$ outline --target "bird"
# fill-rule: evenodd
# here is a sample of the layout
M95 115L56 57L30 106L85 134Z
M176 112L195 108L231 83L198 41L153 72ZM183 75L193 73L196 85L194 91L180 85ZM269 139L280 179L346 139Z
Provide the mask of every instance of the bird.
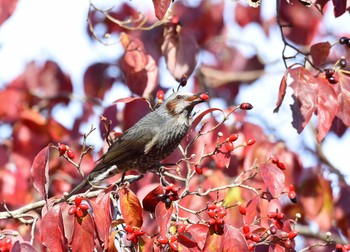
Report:
M135 170L141 173L145 173L161 166L160 161L170 155L178 146L187 133L191 125L192 119L192 111L196 105L205 101L209 98L206 93L194 94L186 91L178 90L172 94L157 108L153 111L147 114L112 142L106 153L100 158L98 163L92 171L85 177L83 181L74 188L65 198L67 199L74 194L82 189L89 184L93 184L113 176L119 173L124 173L131 170Z

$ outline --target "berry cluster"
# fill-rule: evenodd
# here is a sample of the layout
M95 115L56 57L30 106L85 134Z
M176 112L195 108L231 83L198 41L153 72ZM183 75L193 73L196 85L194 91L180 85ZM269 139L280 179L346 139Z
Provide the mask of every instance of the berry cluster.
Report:
M291 201L296 204L297 202L297 195L295 191L295 187L294 184L291 184L289 187L289 189L288 196Z
M251 233L250 228L250 226L246 224L244 224L244 226L242 228L243 233L246 240L247 240L248 248L249 251L253 251L256 246L256 243L261 241L260 235L259 235L255 233Z
M6 237L0 240L0 252L9 252L13 246L13 240L11 238L7 237Z
M172 202L177 200L179 199L178 192L180 188L180 187L175 186L174 184L170 183L170 184L164 187L164 194L161 194L157 197L166 204L166 208L170 208Z
M171 236L170 239L166 239L168 238L161 236L157 238L157 242L160 244L158 245L165 246L169 244L170 248L174 251L178 251L179 249L178 245L178 241L176 240L178 240L177 236Z
M330 84L334 84L338 83L339 80L338 79L334 74L335 74L335 70L331 68L327 68L326 70L325 68L325 76L326 78Z
M71 206L68 211L68 214L71 215L75 215L75 217L80 218L86 216L87 212L88 208L89 210L89 205L85 203L82 202L83 198L80 196L76 196L74 200L75 205Z
M210 229L211 229L217 234L222 234L224 230L224 225L225 223L223 218L227 215L226 208L223 206L218 206L215 204L208 204L207 209L207 213L210 218L209 223Z
M273 164L277 164L275 165L281 170L286 170L286 166L285 166L284 162L280 161L278 157L274 156L271 156L270 159Z
M338 243L337 245L336 243L335 252L343 252L350 251L350 244L347 244L343 245Z
M278 212L278 210L275 212L269 212L267 215L267 217L274 220L274 224L278 229L282 229L284 225L284 220L283 220L285 216L284 213L280 212Z
M58 147L58 149L60 156L65 155L65 154L69 157L67 158L73 159L75 156L74 152L72 151L68 145L62 144L59 143L57 149Z
M127 233L126 239L130 241L132 241L133 244L136 244L138 241L138 237L143 235L146 233L143 230L135 228L130 225L126 225L124 228L124 229Z
M339 39L339 44L344 45L346 45L349 49L350 47L350 39L347 37L344 36Z

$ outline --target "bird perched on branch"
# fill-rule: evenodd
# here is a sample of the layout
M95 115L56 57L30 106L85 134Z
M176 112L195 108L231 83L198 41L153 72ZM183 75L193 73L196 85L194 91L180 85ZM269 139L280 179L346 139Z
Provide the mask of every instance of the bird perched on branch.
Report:
M208 96L206 93L194 94L182 91L178 91L173 94L155 110L149 113L127 130L118 138L114 141L95 167L91 172L66 198L68 198L73 194L89 184L93 184L104 179L111 177L118 173L124 173L130 170L136 170L142 173L160 167L160 161L169 156L180 143L183 138L186 134L191 124L191 113L195 105L207 100Z

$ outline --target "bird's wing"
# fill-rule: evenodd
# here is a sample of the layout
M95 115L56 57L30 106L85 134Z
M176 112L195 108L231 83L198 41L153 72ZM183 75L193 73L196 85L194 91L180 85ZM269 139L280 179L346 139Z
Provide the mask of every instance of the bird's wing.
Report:
M121 136L110 146L108 150L101 159L101 164L96 167L97 169L102 168L116 164L117 165L141 155L143 155L149 151L152 146L155 142L154 140L158 131L153 128L149 127L139 132L137 132L128 130Z

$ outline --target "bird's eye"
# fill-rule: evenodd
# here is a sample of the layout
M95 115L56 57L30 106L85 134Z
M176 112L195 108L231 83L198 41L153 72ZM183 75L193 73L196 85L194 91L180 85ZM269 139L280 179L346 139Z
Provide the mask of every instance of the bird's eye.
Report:
M184 97L181 95L177 95L176 98L178 100L182 99Z

